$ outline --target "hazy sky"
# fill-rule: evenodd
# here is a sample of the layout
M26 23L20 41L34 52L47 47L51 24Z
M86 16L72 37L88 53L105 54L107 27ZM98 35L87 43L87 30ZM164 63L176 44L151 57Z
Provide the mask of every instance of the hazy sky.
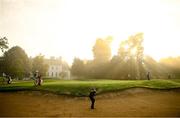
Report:
M94 45L96 38L105 38L108 36L113 36L112 53L116 55L118 46L121 40L127 39L129 36L139 32L144 32L144 41L145 53L150 55L157 59L161 57L180 55L180 0L0 0L0 37L6 36L9 40L10 47L17 45L21 46L26 51L29 56L34 56L40 53L44 54L46 57L53 56L57 57L61 56L70 63L75 56L81 58L92 59L92 46Z

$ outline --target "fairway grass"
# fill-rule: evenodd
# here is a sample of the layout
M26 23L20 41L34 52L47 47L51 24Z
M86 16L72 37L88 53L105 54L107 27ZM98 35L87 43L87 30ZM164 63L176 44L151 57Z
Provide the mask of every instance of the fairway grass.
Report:
M166 89L180 88L180 80L176 79L177 80L164 80L156 79L148 81L149 80L90 80L86 81L78 80L69 80L49 79L45 79L42 85L43 86L34 86L33 81L34 80L24 81L13 81L13 83L9 85L0 85L0 90L1 92L16 91L39 91L52 92L58 94L68 95L77 96L88 96L89 92L91 88L96 88L97 90L97 94L100 94L106 92L113 92L122 90L130 88L145 88L165 90Z

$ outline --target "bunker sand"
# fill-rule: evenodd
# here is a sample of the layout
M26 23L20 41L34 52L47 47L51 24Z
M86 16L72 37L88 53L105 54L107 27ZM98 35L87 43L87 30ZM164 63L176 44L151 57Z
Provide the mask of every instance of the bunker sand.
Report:
M68 116L66 117L73 116L82 116L86 117L91 116L91 117L96 116L150 116L180 116L180 89L172 90L155 90L139 88L135 88L116 92L106 93L96 96L95 110L90 110L90 100L86 97L73 97L61 95L56 95L51 93L33 92L22 91L20 92L16 92L0 93L0 116Z

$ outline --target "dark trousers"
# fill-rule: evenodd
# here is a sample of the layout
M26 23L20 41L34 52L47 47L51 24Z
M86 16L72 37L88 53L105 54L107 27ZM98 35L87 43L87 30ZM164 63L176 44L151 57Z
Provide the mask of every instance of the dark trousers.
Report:
M38 84L40 87L41 83L41 79L38 79Z
M91 102L91 109L95 109L94 108L95 99L94 98L90 98Z

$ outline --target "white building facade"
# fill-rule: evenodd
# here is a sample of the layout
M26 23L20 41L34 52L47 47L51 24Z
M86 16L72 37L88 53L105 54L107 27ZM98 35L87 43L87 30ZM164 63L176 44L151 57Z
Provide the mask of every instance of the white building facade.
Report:
M62 65L49 65L48 72L49 73L47 73L49 77L60 77L62 72Z
M61 60L63 59L59 58L56 58L56 59L52 57L50 58L52 59L49 59L45 62L48 64L48 68L47 75L49 77L57 78L70 79L70 71L69 67L67 63Z

